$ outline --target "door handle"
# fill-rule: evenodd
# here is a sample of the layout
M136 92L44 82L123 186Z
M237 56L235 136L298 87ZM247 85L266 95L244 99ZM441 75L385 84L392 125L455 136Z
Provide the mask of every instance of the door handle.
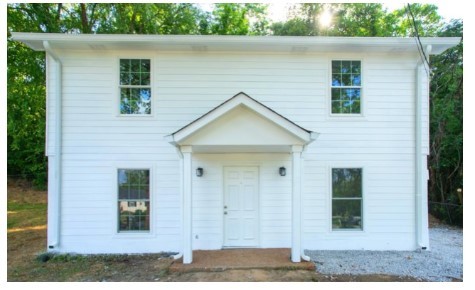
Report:
M227 211L224 211L224 215L227 215Z

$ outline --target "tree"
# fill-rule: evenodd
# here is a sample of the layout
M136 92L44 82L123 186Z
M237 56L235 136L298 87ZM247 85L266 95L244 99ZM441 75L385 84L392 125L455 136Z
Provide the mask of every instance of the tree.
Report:
M463 221L463 201L457 190L463 188L463 41L459 45L438 56L433 57L431 61L432 73L430 107L430 150L429 168L430 172L429 191L429 198L433 203L430 208L432 213L448 222L461 225ZM442 29L439 36L463 36L463 21L456 20L451 22Z
M266 13L267 5L257 4L241 4L225 3L223 4L215 4L215 8L212 13L211 25L210 26L211 34L228 35L266 35L268 23L265 17Z
M45 125L45 70L44 53L36 52L17 42L7 41L7 108L8 112L7 119L7 163L9 175L30 175L37 185L44 185L46 178L46 159L44 155ZM8 38L11 31L56 32L60 31L60 16L62 8L61 4L17 4L8 7Z

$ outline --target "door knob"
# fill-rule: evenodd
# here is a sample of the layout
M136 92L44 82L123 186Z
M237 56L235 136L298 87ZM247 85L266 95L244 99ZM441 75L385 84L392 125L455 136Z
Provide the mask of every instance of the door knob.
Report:
M227 211L224 211L224 215L227 215Z
M227 206L225 204L224 209L227 209Z

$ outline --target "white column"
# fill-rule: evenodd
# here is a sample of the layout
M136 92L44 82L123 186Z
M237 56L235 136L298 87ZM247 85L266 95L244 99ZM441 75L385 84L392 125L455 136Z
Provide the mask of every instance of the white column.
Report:
M183 155L183 221L183 263L188 264L192 263L192 175L192 161L191 157L192 151L192 146L181 146L180 149Z
M303 146L295 145L292 148L292 214L292 237L291 260L293 262L301 262L301 154L303 150Z

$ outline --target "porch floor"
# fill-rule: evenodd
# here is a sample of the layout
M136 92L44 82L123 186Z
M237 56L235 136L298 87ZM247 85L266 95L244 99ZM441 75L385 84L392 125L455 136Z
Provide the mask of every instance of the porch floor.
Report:
M170 266L170 271L175 272L217 272L232 269L290 269L315 271L315 263L303 261L299 263L293 263L290 259L290 248L276 248L274 249L234 249L212 250L199 250L193 251L193 262L190 264L183 264L182 259L176 261Z

